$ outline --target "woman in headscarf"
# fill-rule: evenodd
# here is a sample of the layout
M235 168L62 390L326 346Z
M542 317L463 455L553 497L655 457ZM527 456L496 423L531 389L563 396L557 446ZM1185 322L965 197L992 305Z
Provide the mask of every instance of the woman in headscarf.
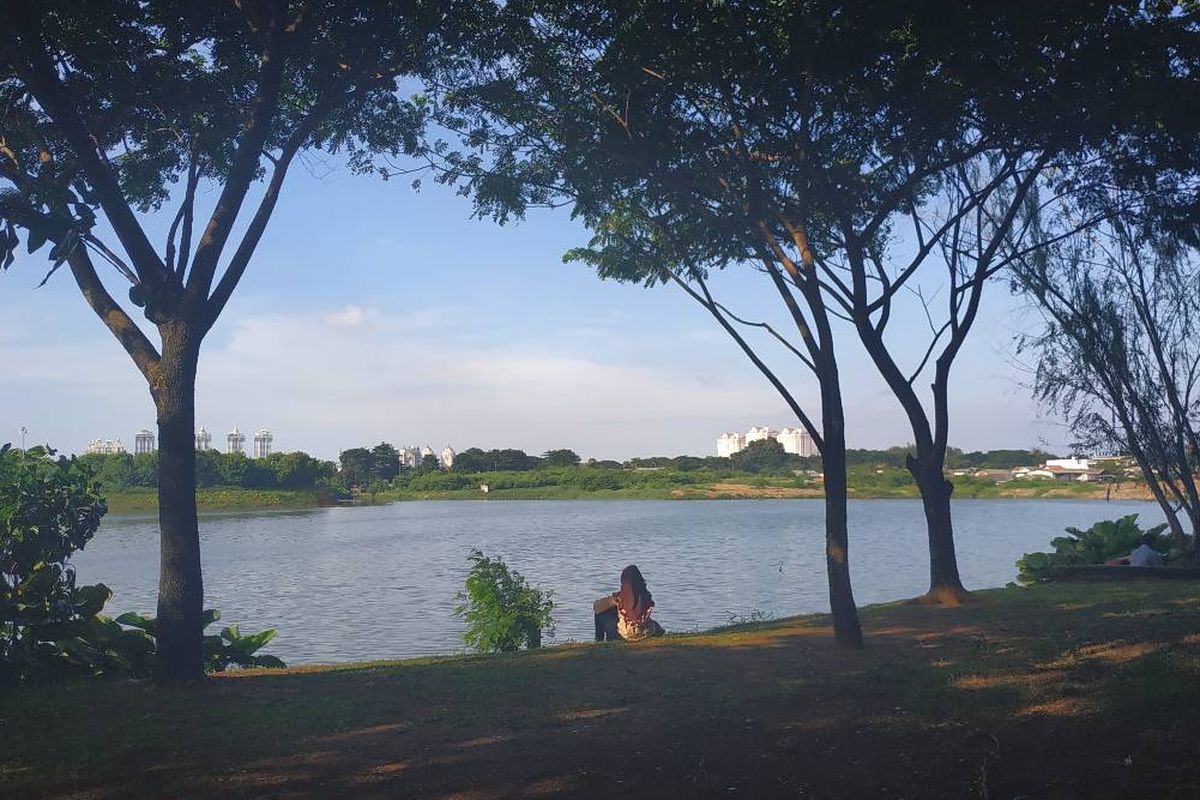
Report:
M646 585L645 579L636 565L630 565L621 572L621 587L619 591L594 602L596 641L621 639L627 641L634 641L663 634L663 628L651 618L654 600Z

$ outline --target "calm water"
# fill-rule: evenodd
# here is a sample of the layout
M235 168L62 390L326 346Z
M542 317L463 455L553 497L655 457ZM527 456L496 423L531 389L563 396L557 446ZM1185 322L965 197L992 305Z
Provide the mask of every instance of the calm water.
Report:
M620 570L629 562L639 564L656 599L655 617L670 631L710 627L758 611L777 616L828 610L823 554L823 503L812 500L728 501L488 501L408 502L384 506L205 516L200 520L207 607L220 608L224 624L236 622L249 631L274 626L280 634L269 650L291 664L316 663L450 653L461 650L461 624L451 616L472 546L502 557L534 583L555 590L558 642L592 638L591 600L616 589ZM962 500L954 505L960 568L967 588L999 587L1015 578L1014 561L1027 551L1042 549L1068 525L1085 527L1098 520L1140 511L1144 522L1158 522L1162 513L1151 503L1084 501ZM927 589L927 549L919 500L852 501L850 508L851 562L856 600L862 604L910 597ZM154 612L158 569L157 527L152 517L112 516L76 563L81 582L104 582L116 593L107 611Z

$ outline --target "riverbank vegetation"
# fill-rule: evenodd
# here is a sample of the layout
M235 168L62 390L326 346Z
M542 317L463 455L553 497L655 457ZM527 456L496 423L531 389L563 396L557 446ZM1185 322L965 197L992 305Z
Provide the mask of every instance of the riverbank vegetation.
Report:
M293 797L448 797L607 795L659 798L667 785L690 797L1188 797L1200 787L1200 766L1190 754L1200 730L1200 718L1180 710L1200 706L1200 591L1190 584L1142 582L1122 585L1057 584L977 593L979 602L946 610L905 603L863 608L867 648L849 652L834 646L827 615L794 618L630 645L572 645L512 654L291 669L274 674L246 672L175 690L125 683L32 687L0 697L0 794L33 798L282 795ZM624 733L638 731L631 751Z
M339 501L384 502L419 499L651 499L816 498L824 496L820 459L784 453L776 441L762 441L729 458L712 456L636 457L623 462L584 460L567 448L536 456L514 448L487 451L471 447L456 455L449 470L440 462L401 470L395 448L387 443L343 451L340 465L299 452L273 454L259 460L210 450L197 453L197 507L203 511L301 508L332 504ZM112 513L143 513L157 510L156 454L132 454L82 455L79 460L94 470ZM855 499L913 498L920 495L905 462L906 446L877 450L848 450L848 492ZM1014 497L1150 499L1148 494L1127 483L1118 486L1033 480L999 483L963 474L952 478L958 498ZM966 452L950 447L948 459L954 469L1003 469L1042 462L1053 454L1035 450L1001 450Z

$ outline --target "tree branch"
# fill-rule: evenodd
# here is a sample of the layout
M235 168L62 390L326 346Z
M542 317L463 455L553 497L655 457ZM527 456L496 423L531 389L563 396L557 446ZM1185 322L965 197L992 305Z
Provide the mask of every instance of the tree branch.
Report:
M152 388L159 382L158 369L160 357L156 349L141 330L114 300L104 287L97 274L85 248L76 247L68 258L68 264L85 300L130 356Z
M140 281L156 288L163 284L166 273L165 266L137 221L111 168L97 141L77 112L67 89L59 79L57 70L44 48L36 15L31 15L25 4L18 4L9 18L14 21L19 32L18 43L29 66L28 85L39 103L54 120L70 144L82 168L94 187L106 216L132 261Z
M204 329L208 331L218 318L241 278L264 232L277 202L279 193L288 169L296 154L334 104L333 98L326 98L310 111L288 138L276 163L266 190L250 223L220 281L205 305L204 316Z
M283 25L276 12L278 8L272 3L272 16L264 47L260 57L261 64L257 92L251 104L251 116L239 139L228 177L196 249L186 289L195 298L208 299L221 254L259 166L261 154L270 135L280 93L285 62L283 42Z

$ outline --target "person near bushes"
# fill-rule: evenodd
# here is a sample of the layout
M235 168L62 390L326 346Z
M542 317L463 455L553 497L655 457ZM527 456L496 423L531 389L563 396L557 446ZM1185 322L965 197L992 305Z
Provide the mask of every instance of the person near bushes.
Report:
M621 573L620 590L595 601L593 607L595 618L595 641L635 641L664 634L663 628L651 618L654 600L637 565L629 565Z
M1141 544L1131 552L1128 556L1111 559L1105 563L1108 566L1162 567L1165 563L1162 554L1158 553L1153 547L1154 538L1153 534L1147 533L1142 536Z

